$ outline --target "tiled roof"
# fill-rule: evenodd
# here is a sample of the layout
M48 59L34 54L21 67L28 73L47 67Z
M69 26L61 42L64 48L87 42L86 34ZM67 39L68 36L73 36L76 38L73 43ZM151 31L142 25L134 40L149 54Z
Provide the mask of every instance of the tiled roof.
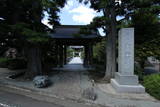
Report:
M79 34L80 28L84 26L85 25L62 25L56 28L54 33L50 34L51 37L57 39L55 38L59 39L57 38L62 39L60 38L65 39L76 38L76 36L74 35ZM92 34L88 35L80 34L80 38L95 38L100 36L96 33L98 32L93 31Z

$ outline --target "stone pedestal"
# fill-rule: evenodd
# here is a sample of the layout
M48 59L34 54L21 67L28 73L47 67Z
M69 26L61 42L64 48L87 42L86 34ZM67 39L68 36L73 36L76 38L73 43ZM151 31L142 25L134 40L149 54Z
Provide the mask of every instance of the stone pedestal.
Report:
M115 77L115 79L111 79L111 84L113 87L117 92L128 93L144 93L145 92L145 88L141 85L138 83L138 79L137 76L133 75L134 76L130 76L122 75L117 73Z
M141 93L145 92L145 88L141 85L140 85L138 81L138 77L135 75L134 74L134 28L124 28L119 31L119 45L118 50L119 48L118 64L118 71L115 75L115 79L111 79L111 84L115 89L118 92L135 93Z

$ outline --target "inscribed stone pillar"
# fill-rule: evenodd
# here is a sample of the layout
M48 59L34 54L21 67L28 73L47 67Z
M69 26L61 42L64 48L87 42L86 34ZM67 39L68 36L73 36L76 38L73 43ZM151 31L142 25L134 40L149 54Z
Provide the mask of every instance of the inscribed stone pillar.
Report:
M115 75L115 79L111 79L111 85L115 88L117 92L129 92L134 93L145 92L145 90L143 86L139 84L138 79L139 78L135 75L134 74L134 28L124 28L119 31L118 46L118 52L119 50L118 59L118 71Z

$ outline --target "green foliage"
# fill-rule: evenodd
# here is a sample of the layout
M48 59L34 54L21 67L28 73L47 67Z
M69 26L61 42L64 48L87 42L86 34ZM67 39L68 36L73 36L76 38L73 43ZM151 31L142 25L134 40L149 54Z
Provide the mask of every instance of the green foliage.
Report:
M73 49L68 47L67 50L67 57L71 58L73 56L73 52L74 50Z
M142 59L140 60L144 59L144 61L147 57L152 56L157 57L155 58L160 59L160 46L159 48L160 44L159 45L160 38L157 38L151 41L147 41L141 45L140 46L136 46L136 52L135 50L136 58L137 59Z
M51 65L55 64L56 66L55 62L56 64L56 56L57 58L56 53L57 49L54 41L53 40L49 40L48 42L41 46L42 50L41 49L42 53L42 62L44 65L53 64Z
M47 33L43 32L38 31L40 32L38 32L34 30L30 29L30 25L25 23L18 23L14 25L11 25L11 27L16 34L21 36L20 37L19 39L22 39L20 40L24 39L29 42L32 43L38 43L45 42L49 41L49 36L48 38ZM41 27L42 30L41 31L44 29L42 28Z
M96 18L95 16L93 20L90 24L90 26L93 28L101 28L102 26L102 28L107 24L109 24L111 20L108 18L104 16L97 16Z
M3 47L3 51L6 48L10 47L15 48L19 50L19 52L25 51L23 55L25 55L22 57L25 57L30 58L30 57L35 54L30 54L31 52L36 54L40 53L33 58L38 59L40 59L40 61L35 62L37 63L31 63L35 60L31 58L32 59L27 60L30 65L28 64L28 71L29 73L24 74L29 76L25 76L27 77L32 77L35 73L31 72L33 71L38 73L37 74L41 72L41 56L42 52L38 50L41 48L46 51L44 56L42 55L42 59L47 59L45 56L49 52L47 51L52 51L51 48L46 47L42 48L43 47L49 42L50 39L47 34L55 30L54 29L59 23L59 18L58 13L60 10L64 5L66 1L67 0L0 0L0 35L3 34L3 36L1 36L0 37L0 51ZM12 59L14 60L9 61L8 67L11 69L17 69L22 67L23 68L26 66L25 61L17 59ZM47 18L49 22L47 23L54 28L52 29L51 29L42 23L42 21L45 17L45 19ZM4 24L7 29L3 29ZM32 50L31 47L35 47ZM1 39L1 37L3 37L3 39ZM38 49L35 48L37 48L38 45ZM6 30L5 32L3 31Z
M17 40L22 47L24 42L29 42L27 41L34 43L45 42L49 39L46 35L48 34L45 32L51 31L47 26L43 25L41 21L45 16L45 14L48 14L48 18L49 22L53 28L58 24L59 24L59 19L58 12L60 11L60 7L63 7L66 1L67 0L34 0L36 1L30 0L18 0L14 1L10 0L1 0L0 3L1 7L0 8L0 18L3 18L1 19L0 20L0 30L4 28L3 27L3 25L7 25L12 29L7 29L7 30L4 35L8 35L8 32L10 32L9 38L14 37L16 44L17 42ZM9 39L10 41L8 42L12 43L14 41ZM5 23L3 24L2 26L1 22ZM5 37L4 41L6 39ZM1 31L0 34L2 33Z
M106 57L105 59L106 55L106 50L105 52L106 48L106 39L104 38L101 42L97 43L93 48L93 53L94 63L97 64L101 64L105 66Z
M88 35L92 33L90 28L88 27L84 27L80 28L79 34L80 33L81 34Z
M160 31L159 19L158 16L155 15L155 14L148 12L144 12L144 11L142 8L141 10L137 11L136 12L133 16L132 22L131 26L134 26L135 30L135 42L138 44L142 44L146 42L147 41L151 41L156 38L159 37Z
M10 59L1 57L0 60L0 67L2 67L6 68Z
M160 20L159 16L160 10L160 3L156 0L123 0L119 10L120 10L122 14L121 15L125 18L117 22L118 24L118 28L129 27L134 27L135 29L135 54L136 60L140 62L141 66L143 67L142 63L143 64L147 57L152 56L153 56L159 59L160 55ZM124 4L126 7L126 9L123 8ZM128 13L125 11L130 10ZM117 14L119 14L118 12Z
M7 62L8 60L8 58L2 58L1 56L0 61L1 62Z
M148 12L144 12L142 8L141 10L137 11L133 16L133 19L131 23L131 26L134 26L135 30L135 55L139 62L144 62L144 59L145 61L147 57L152 56L153 56L159 59L160 55L160 28L159 19L155 14Z
M159 99L160 101L160 90L159 92L160 88L160 74L155 74L147 76L144 78L143 86L144 85L147 92L151 95L157 99Z
M35 36L37 37L32 37L28 38L28 41L32 43L45 43L49 41L49 38L44 36L40 37L41 36Z
M1 57L0 60L0 67L2 67L12 69L22 69L26 68L27 63L25 59L23 58L18 58L14 59Z
M13 41L15 38L15 36L13 36L12 37L11 32L8 31L11 31L10 25L9 27L5 22L6 21L1 21L0 19L0 56L3 56L3 53L9 48L7 47L11 47L11 44L13 46L14 45L14 41Z
M144 67L144 62L148 56L153 56L159 59L160 55L160 16L159 18L160 10L160 4L159 0L79 0L80 2L89 3L90 1L91 6L89 6L98 12L102 12L103 16L94 18L93 22L89 25L95 28L102 28L106 34L107 37L111 38L107 39L112 41L111 44L107 45L108 46L112 46L116 44L115 40L114 38L116 34L113 33L118 32L113 28L117 28L117 30L121 28L128 27L134 27L135 29L135 53L136 61L137 61L141 64L142 70ZM120 16L122 16L122 19L118 20L116 20L116 24L114 23L115 19ZM97 54L95 58L97 59L98 56L100 51L95 51ZM141 78L143 78L143 73L138 75L142 75ZM108 67L110 63L108 63L107 65L107 69ZM97 50L101 48L104 49L100 46ZM114 52L110 53L114 55ZM142 72L138 72L136 73L140 73ZM104 59L99 58L102 60ZM111 42L106 42L109 43Z
M77 38L81 38L81 36L78 32L77 34L73 34L74 37Z

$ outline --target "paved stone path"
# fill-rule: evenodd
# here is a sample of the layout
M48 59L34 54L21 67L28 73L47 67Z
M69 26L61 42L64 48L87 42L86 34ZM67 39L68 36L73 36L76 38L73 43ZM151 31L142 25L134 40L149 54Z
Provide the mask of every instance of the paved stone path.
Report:
M82 59L79 57L76 57L72 58L68 64L63 66L62 68L57 67L59 68L53 68L53 70L58 70L61 71L59 70L64 71L73 71L77 72L82 71L86 71L87 69L83 67L82 63L83 65L83 63Z
M1 68L0 71L2 70L0 77L2 77L1 80L3 78L7 84L11 84L18 87L24 87L28 89L37 91L38 92L48 94L48 93L52 96L56 97L57 98L63 99L64 98L69 99L67 98L74 100L83 100L82 96L83 90L84 90L89 87L91 87L91 83L89 78L88 77L87 73L88 73L85 68L84 68L82 64L82 60L78 57L76 57L72 59L69 64L65 65L62 69L60 69L56 72L53 71L49 76L49 77L53 84L50 87L46 88L39 89L34 87L32 81L26 81L12 80L14 81L4 78L15 72L5 69ZM7 71L6 72L6 73L3 72Z
M72 59L71 60L69 63L70 64L82 64L83 63L81 58L79 57L75 57Z
M6 77L15 72L4 68L0 68L0 82L4 83L9 84L12 86L16 86L16 87L28 89L33 91L31 92L38 92L38 93L46 96L50 96L62 99L67 99L76 100L81 102L88 101L88 100L83 98L82 95L83 91L88 88L92 87L92 84L87 71L83 66L84 65L80 64L81 60L80 58L75 57L69 64L64 66L64 68L56 72L53 71L49 76L53 83L51 87L39 89L34 87L32 81L23 81L6 79ZM112 87L108 84L95 84L95 85L94 89L98 96L98 97L96 101L89 101L90 102L97 104L106 105L104 106L111 107L160 107L160 102L151 97L147 94L121 94L115 92ZM72 63L75 62L76 64Z

